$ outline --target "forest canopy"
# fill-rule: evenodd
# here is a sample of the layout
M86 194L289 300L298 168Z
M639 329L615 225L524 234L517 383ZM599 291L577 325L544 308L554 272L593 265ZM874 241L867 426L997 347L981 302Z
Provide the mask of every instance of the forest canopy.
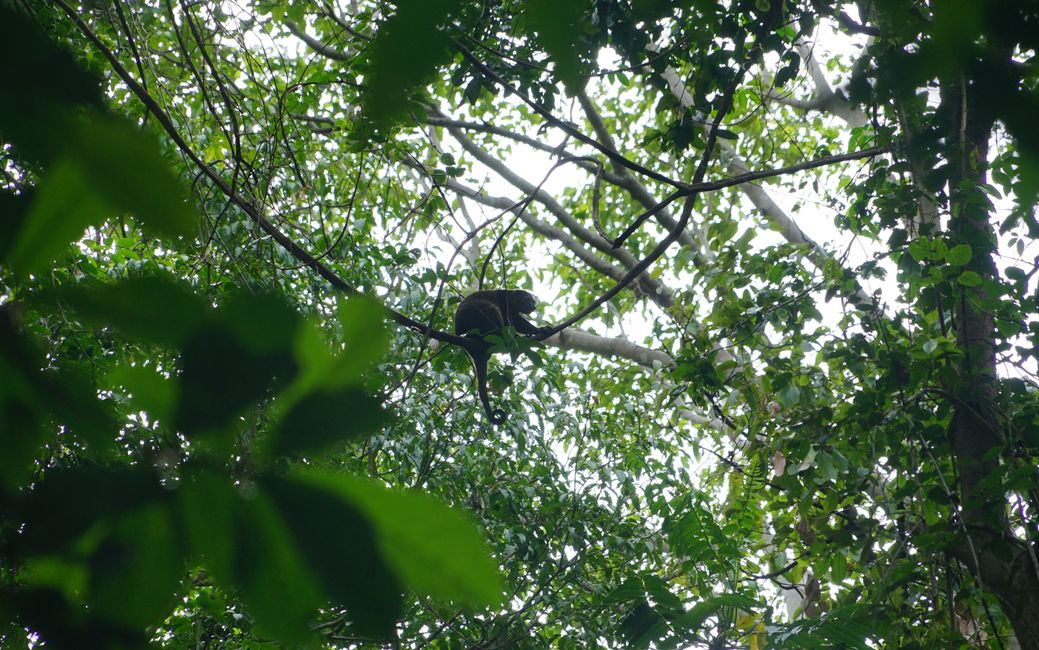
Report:
M1039 59L1039 7L1034 2L749 0L427 0L0 2L0 356L0 643L3 647L772 648L1039 648L1039 220ZM484 293L477 320L454 316L466 295L501 290L531 293ZM485 407L472 368L488 358Z

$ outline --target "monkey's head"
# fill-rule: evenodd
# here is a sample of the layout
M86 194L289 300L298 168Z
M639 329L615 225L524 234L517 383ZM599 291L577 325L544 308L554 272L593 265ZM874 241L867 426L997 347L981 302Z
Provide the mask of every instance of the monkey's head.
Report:
M528 314L534 312L536 308L536 298L530 293L524 290L511 290L508 301L509 306L513 311L524 314Z

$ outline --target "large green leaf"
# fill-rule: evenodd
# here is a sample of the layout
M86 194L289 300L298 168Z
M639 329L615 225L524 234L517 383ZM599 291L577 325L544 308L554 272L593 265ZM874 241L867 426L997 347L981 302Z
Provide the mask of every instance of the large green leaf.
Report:
M335 391L314 391L294 403L278 424L270 439L270 453L277 455L288 455L313 451L321 451L333 445L377 430L384 424L389 422L389 417L380 405L382 401L359 388L346 388Z
M276 505L309 569L333 603L346 607L354 629L363 635L388 638L403 607L401 589L376 543L372 522L354 505L338 494L318 484L290 477L286 479L267 479L260 485Z
M373 525L380 551L406 587L442 600L475 605L492 606L502 602L503 590L496 564L489 555L485 543L475 527L466 517L424 494L395 492L351 476L301 470L297 476L298 480L334 494L354 505Z
M371 45L370 68L363 108L365 118L377 125L388 125L399 119L407 109L409 96L415 89L432 79L437 67L447 61L449 38L446 31L449 18L457 11L460 3L456 0L426 0L420 1L404 0L398 3L396 10L379 29Z
M205 323L211 320L209 309L203 300L194 294L183 284L161 276L148 275L128 278L112 284L86 283L45 293L40 298L46 304L71 306L84 322L101 327L112 327L129 337L170 345L181 345Z
M264 396L270 396L291 381L296 369L294 359L288 351L262 353L249 348L222 327L214 327L198 331L185 345L181 356L180 399L174 418L175 426L194 433L204 433L228 425L238 413Z
M588 4L583 0L530 0L524 4L524 14L536 33L538 40L550 55L555 64L555 73L569 88L580 88L579 69L579 60L582 12Z
M81 237L87 225L96 225L127 212L137 216L146 231L172 239L195 236L197 229L197 216L187 202L177 179L170 173L154 141L123 122L105 116L81 117L59 121L54 128L66 130L61 155L57 156L40 183L36 197L18 232L14 233L6 261L13 269L22 273L39 272L60 256L70 242Z

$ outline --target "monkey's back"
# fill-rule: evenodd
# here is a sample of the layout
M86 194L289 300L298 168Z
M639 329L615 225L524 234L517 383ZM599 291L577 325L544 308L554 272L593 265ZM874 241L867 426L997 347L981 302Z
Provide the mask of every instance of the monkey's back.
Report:
M454 314L454 326L455 334L462 335L476 331L482 336L500 331L504 325L503 315L495 301L474 293L462 301Z

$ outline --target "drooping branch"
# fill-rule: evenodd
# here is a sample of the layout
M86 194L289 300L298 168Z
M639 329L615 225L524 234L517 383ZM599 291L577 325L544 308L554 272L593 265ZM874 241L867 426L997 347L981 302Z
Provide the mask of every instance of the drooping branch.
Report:
M775 203L762 187L752 184L752 181L822 166L838 162L864 158L889 153L891 149L887 147L877 147L865 151L826 157L775 170L760 172L749 172L745 163L729 149L731 156L729 168L737 174L731 179L731 186L739 185L741 189L762 212L768 218L774 222L789 241L805 245L811 253L807 258L819 269L832 256L812 240L804 235L803 231L790 216ZM694 110L691 97L675 69L668 66L663 75L673 95L687 108ZM873 301L856 281L853 295L855 303L863 306L874 306Z
M562 322L551 328L540 338L545 338L578 322L607 302L660 258L677 239L688 223L694 204L696 194L693 190L685 198L685 203L680 217L674 229L647 255L634 266L624 278L587 306ZM724 118L731 108L733 95L743 77L745 71L742 67L733 82L722 97L717 110L717 116L710 128L703 153L694 174L693 186L702 182L712 157L717 140L718 131Z

